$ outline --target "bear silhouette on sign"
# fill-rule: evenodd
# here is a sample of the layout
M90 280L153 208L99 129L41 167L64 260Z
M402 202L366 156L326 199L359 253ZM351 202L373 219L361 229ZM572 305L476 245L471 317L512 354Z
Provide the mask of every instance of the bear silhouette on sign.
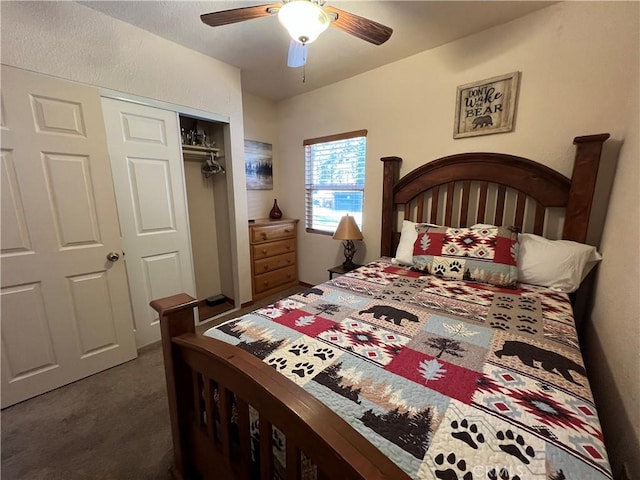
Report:
M475 129L479 127L482 128L488 126L492 126L493 124L492 117L489 115L485 115L476 118L472 121L474 130Z
M359 314L373 314L374 318L381 319L385 316L385 320L389 322L393 321L394 325L400 326L403 319L414 322L418 322L419 320L417 316L406 311L389 306L383 305L374 305L368 309L360 311Z
M517 356L521 362L530 367L537 368L534 364L535 360L541 364L541 368L551 373L556 373L562 376L567 380L578 385L582 385L574 380L569 371L572 370L586 377L586 371L582 366L571 360L553 351L548 351L527 343L516 341L505 341L501 350L494 352L499 359L504 355L509 356Z

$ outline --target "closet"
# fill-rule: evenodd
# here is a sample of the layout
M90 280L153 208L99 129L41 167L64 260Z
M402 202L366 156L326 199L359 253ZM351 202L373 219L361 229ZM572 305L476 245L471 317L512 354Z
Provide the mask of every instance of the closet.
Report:
M199 315L200 322L234 307L233 256L231 248L227 181L231 184L230 174L225 167L225 141L229 124L221 121L192 117L166 109L112 98L101 98L107 136L107 140L123 244L123 259L127 266L127 275L131 297L136 343L139 347L155 342L160 338L157 313L149 307L149 301L183 292L203 300Z
M186 192L195 282L196 297L202 300L199 310L200 322L234 307L234 295L229 215L227 176L224 153L224 129L226 124L180 114L179 117Z

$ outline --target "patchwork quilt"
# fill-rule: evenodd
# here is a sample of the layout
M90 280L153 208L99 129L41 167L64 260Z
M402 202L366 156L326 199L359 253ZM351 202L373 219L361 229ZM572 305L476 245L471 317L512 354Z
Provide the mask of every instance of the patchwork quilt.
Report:
M569 298L542 287L520 284L514 289L444 279L393 264L386 257L353 271L210 330L204 334L228 342L251 352L325 403L397 464L412 478L448 480L543 480L589 480L612 479L600 427L578 344Z

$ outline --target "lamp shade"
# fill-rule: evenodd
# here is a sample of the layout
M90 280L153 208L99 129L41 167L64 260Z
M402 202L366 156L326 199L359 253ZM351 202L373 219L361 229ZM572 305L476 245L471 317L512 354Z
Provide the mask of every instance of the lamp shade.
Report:
M341 219L337 228L333 236L333 239L344 240L362 240L363 236L353 216L345 215Z
M307 44L313 42L323 31L327 29L330 23L330 17L317 3L307 0L293 0L284 4L280 9L278 13L279 22L286 28L292 39L302 44Z

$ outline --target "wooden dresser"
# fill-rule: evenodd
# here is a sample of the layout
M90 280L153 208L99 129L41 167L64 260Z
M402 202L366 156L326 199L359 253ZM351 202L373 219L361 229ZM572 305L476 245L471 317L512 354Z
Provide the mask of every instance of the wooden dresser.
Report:
M278 220L260 219L249 224L249 234L252 276L252 288L254 300L265 297L298 284L297 263L297 219L284 219Z

